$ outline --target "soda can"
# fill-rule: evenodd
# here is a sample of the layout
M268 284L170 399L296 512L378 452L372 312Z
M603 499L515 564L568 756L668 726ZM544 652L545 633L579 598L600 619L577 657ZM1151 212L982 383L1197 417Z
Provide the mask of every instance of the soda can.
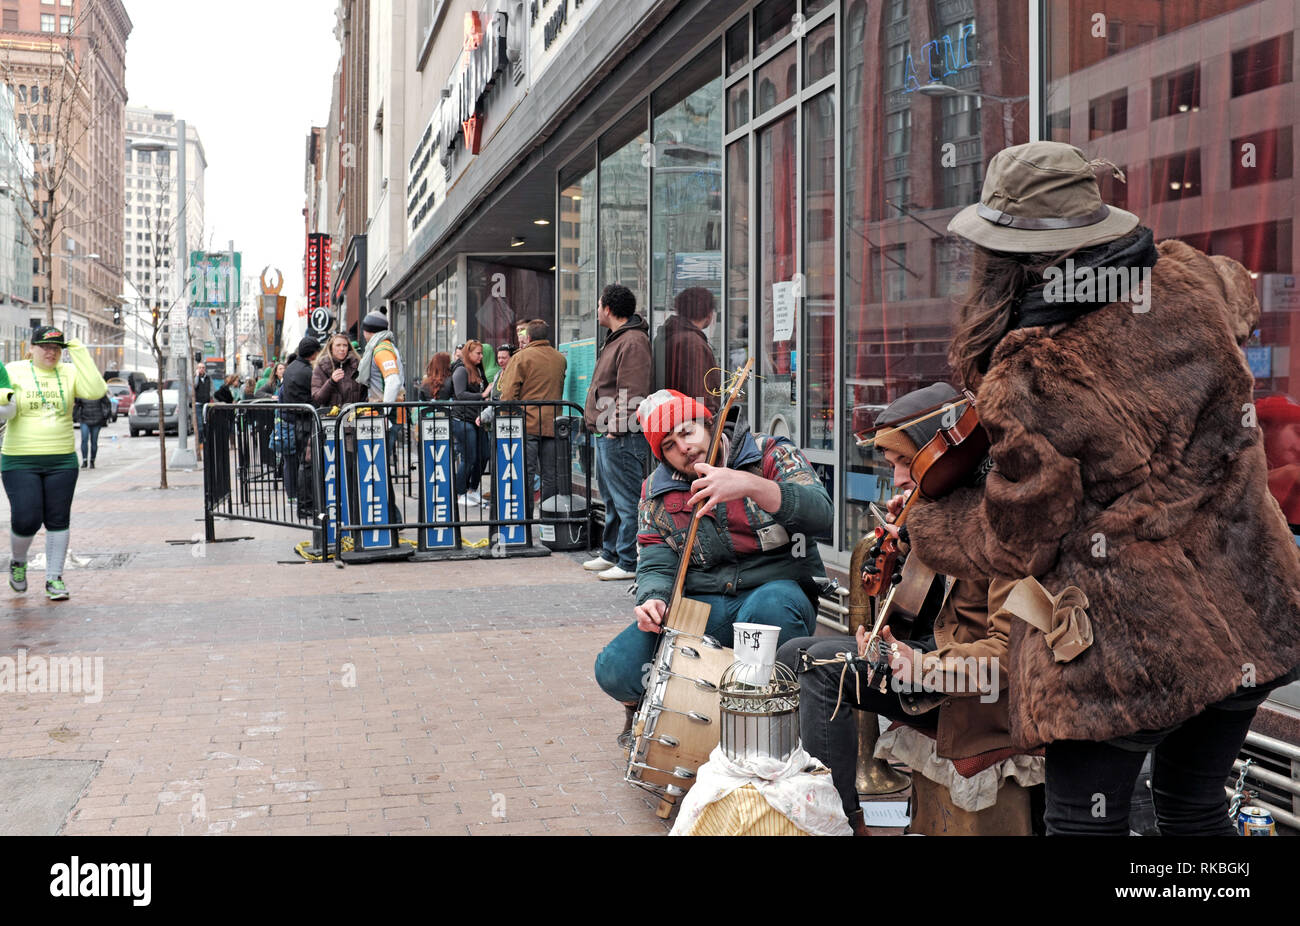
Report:
M1270 812L1264 808L1253 806L1247 806L1240 809L1237 820L1237 830L1239 835L1246 836L1276 836L1275 822Z

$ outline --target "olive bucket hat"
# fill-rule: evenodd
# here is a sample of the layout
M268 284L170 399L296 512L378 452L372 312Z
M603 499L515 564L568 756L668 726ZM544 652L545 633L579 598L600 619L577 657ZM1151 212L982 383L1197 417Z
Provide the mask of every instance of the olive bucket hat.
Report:
M948 230L992 251L1019 253L1054 252L1092 246L1123 237L1140 224L1138 216L1102 202L1094 170L1109 166L1121 180L1124 174L1106 160L1089 161L1079 149L1063 143L1040 141L1007 148L994 155L986 171L980 201L960 211L949 223Z

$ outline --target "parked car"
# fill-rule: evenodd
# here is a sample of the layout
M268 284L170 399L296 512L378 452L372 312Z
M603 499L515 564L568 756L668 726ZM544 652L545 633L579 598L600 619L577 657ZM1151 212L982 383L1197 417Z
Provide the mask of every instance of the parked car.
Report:
M109 382L108 387L109 396L117 398L117 415L128 414L135 398L135 396L129 385L123 382Z
M135 437L142 432L155 433L158 428L158 393L152 389L138 394L133 403L128 417L130 436ZM165 430L169 434L178 434L178 422L177 407L179 399L177 390L165 389L162 393Z

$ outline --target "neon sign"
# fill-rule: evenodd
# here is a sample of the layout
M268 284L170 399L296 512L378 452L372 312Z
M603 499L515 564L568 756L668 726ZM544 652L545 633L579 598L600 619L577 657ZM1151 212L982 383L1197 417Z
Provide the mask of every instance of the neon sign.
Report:
M970 39L976 35L974 22L961 25L956 41L948 33L937 39L933 39L921 47L921 55L930 83L936 83L953 74L976 66L976 62L972 60ZM922 86L918 79L913 55L909 52L906 58L904 72L903 93L917 92Z

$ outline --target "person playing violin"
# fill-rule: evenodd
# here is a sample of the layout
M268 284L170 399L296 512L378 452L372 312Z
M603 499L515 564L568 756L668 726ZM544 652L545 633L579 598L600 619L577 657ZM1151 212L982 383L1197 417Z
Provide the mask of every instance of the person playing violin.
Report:
M708 604L711 609L705 633L729 647L734 622L756 622L780 627L780 641L811 633L816 620L817 579L825 576L816 541L830 535L834 513L826 488L801 452L788 439L752 433L741 423L726 424L718 466L707 465L713 415L701 402L672 390L658 390L639 404L636 421L659 465L643 483L639 507L636 620L603 649L595 663L595 679L604 692L626 705L626 727L619 743L629 746L632 718L646 687L645 675L657 647L694 506L702 501L697 537L685 583L685 596Z
M958 577L1034 577L1049 594L1083 593L1092 644L1066 660L1054 652L1048 634L1014 621L1008 659L1011 732L1019 747L1046 746L1046 828L1053 834L1127 834L1131 793L1147 752L1154 750L1152 789L1158 826L1163 835L1228 835L1233 833L1224 786L1258 707L1271 689L1295 677L1300 657L1300 554L1269 486L1265 447L1253 409L1253 380L1240 348L1259 321L1260 309L1251 276L1240 263L1169 239L1158 244L1136 215L1103 203L1094 170L1105 164L1064 143L1034 142L997 152L987 168L980 201L956 214L948 229L974 243L970 291L962 302L949 361L970 390L991 441L991 467L982 483L916 506L906 522L917 556L930 567Z
M806 637L783 643L776 658L800 675L800 732L805 749L829 767L847 817L856 835L867 835L855 782L858 753L858 722L849 707L859 708L924 730L935 737L937 756L950 759L964 759L1010 747L1005 681L997 667L1006 653L1011 621L1000 609L1012 583L982 579L951 580L936 574L913 625L911 640L900 641L887 623L881 632L882 644L892 652L890 689L882 694L877 683L868 685L868 663L861 659L845 661L835 657L850 645L844 638ZM915 486L911 472L912 457L940 430L941 416L920 413L960 397L948 384L935 384L900 397L877 416L875 446L892 469L896 494L889 502L889 514L896 519ZM867 627L858 629L855 656L866 657ZM891 523L884 528L897 538L900 530ZM1042 780L1038 777L1020 783L1033 786ZM914 698L916 692L944 697ZM1034 773L1041 776L1041 759Z

